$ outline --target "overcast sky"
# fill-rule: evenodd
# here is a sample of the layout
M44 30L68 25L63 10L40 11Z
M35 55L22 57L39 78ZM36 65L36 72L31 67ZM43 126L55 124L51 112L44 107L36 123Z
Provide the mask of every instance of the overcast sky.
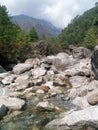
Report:
M5 5L6 5L7 9L8 10L10 15L25 14L31 16L35 18L44 19L49 21L55 25L55 26L64 28L63 27L67 26L71 19L73 19L76 15L81 14L85 11L91 8L95 5L95 2L98 2L98 0L0 0L0 4Z

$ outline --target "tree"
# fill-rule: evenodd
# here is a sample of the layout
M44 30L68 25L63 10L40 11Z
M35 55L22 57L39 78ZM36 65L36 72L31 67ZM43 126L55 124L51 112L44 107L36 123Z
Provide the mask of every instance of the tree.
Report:
M28 34L29 40L29 42L36 42L39 38L35 28L33 27L32 27Z
M94 49L93 48L97 43L96 42L96 38L95 31L92 27L91 29L89 29L84 39L84 46L90 49Z
M14 42L16 38L16 27L17 29L16 25L14 25L10 20L10 16L9 18L8 12L5 6L1 5L0 6L0 57L5 57L4 58L4 60L7 59L8 60L10 56L11 58L12 53L11 55L12 50L13 46L12 48ZM1 58L0 59L1 61Z
M18 34L17 32L16 42L19 43L27 43L29 40L29 38L27 34L24 30L19 29Z

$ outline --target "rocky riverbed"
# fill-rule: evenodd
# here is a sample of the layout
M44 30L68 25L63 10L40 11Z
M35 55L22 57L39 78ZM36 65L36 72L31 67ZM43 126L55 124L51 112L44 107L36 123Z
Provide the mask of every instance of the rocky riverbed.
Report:
M5 72L1 66L0 73L0 88L0 118L1 120L0 125L0 129L3 130L42 130L46 129L49 130L94 130L98 129L98 105L97 107L98 99L98 81L94 79L92 75L91 64L91 56L90 58L91 53L88 49L81 47L74 49L70 55L64 52L54 55L37 58L32 58L28 59L23 63L19 63L13 67L13 71Z

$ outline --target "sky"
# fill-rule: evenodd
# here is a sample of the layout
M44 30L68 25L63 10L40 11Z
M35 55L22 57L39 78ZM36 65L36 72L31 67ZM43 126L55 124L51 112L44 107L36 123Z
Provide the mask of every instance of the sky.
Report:
M78 15L82 15L84 11L85 11L93 7L94 7L95 3L98 2L98 0L0 0L0 4L6 6L8 11L11 16L14 15L24 14L35 18L48 20L50 22L56 26L56 27L63 28L67 26L74 17Z

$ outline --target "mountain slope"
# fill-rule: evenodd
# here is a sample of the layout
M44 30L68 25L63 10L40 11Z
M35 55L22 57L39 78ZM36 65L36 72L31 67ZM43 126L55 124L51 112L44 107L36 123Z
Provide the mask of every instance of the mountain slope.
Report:
M96 29L94 28L98 29L98 6L96 6L92 8L91 9L86 11L85 13L84 11L84 14L79 16L79 15L76 16L67 27L63 30L59 36L59 39L61 43L62 43L64 48L68 47L69 44L73 44L77 45L75 44L80 44L84 42L84 38L89 30L89 29L93 28ZM98 30L95 31L98 32Z
M19 25L21 28L27 32L32 28L32 25L36 30L37 32L40 37L44 34L46 37L49 37L58 36L56 35L60 34L60 29L58 29L49 22L44 20L37 19L24 15L14 15L16 16L12 16L11 19L12 22Z

